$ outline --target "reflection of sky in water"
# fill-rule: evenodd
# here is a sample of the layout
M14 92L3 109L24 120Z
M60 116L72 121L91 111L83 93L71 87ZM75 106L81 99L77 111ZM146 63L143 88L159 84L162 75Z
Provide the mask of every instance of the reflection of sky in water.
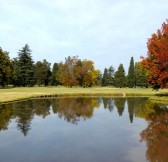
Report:
M0 161L7 162L31 161L34 162L38 161L43 162L57 161L62 162L72 162L76 161L81 162L109 162L113 161L122 162L135 162L146 161L146 147L145 142L140 142L140 132L146 128L148 124L143 118L138 118L133 115L133 123L130 123L129 113L128 108L128 102L125 103L125 107L122 113L122 116L119 116L118 110L113 104L113 109L109 110L104 108L103 102L99 103L99 108L94 108L93 112L93 116L85 119L81 117L77 124L73 124L65 120L62 115L61 119L57 113L53 113L52 106L50 106L49 110L50 114L45 117L34 115L30 123L30 129L27 136L24 136L17 128L17 119L12 119L8 126L8 130L2 131L0 133Z

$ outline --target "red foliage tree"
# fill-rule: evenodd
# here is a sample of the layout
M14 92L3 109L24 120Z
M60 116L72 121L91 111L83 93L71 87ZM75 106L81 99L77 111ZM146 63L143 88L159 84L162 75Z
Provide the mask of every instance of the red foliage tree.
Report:
M148 77L147 79L149 83L150 84L152 85L154 89L164 88L168 88L168 20L165 20L167 21L163 23L161 29L158 29L156 33L152 34L151 38L149 40L148 38L147 47L148 49L147 56L146 58L142 57L142 66L146 68L147 69Z

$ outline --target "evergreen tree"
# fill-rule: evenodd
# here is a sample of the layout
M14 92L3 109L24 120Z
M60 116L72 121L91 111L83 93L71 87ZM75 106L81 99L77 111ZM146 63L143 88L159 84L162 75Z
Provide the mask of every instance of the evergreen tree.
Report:
M111 67L108 69L109 80L109 84L110 86L114 86L114 70L113 66L109 66Z
M135 72L134 61L133 57L131 57L130 64L128 72L127 81L127 85L130 89L131 88L135 87Z
M54 63L52 71L52 85L59 85L58 74L59 68L59 64L58 63Z
M8 57L8 52L4 52L0 47L0 85L4 87L6 84L7 86L9 82L12 74L11 66L11 62L9 56Z
M44 85L47 86L48 86L51 78L51 68L50 70L51 63L47 62L45 58L43 61L45 71L44 72L45 77L44 80Z
M109 69L105 68L104 71L102 81L102 86L110 86L114 85L114 76L113 78L114 74L114 70L113 66L109 66L111 67Z
M110 66L109 71L108 69L109 73L109 76L112 77L114 76L114 70L113 66Z
M13 72L16 74L15 79L16 79L18 84L21 86L33 86L35 83L35 78L34 74L35 68L34 63L31 57L31 51L27 43L20 51L19 49L18 56L18 60L16 61L17 63L16 68L15 67L13 68L18 70L16 71L18 72Z
M135 67L136 81L136 86L144 87L148 87L147 76L147 72L145 68L144 69L139 61L138 63L136 63Z
M125 71L123 65L124 64L120 64L117 71L115 72L114 79L115 85L116 87L120 87L121 88L126 86L126 80Z
M109 78L107 68L105 68L104 71L102 81L102 86L108 86L109 84Z

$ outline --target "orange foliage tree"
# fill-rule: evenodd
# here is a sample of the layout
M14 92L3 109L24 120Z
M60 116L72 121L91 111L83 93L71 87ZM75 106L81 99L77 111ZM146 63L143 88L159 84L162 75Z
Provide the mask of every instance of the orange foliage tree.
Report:
M142 63L143 67L147 69L148 76L147 79L149 83L150 84L152 85L154 89L164 88L168 88L168 20L165 20L167 21L163 23L161 29L158 29L156 33L152 34L151 38L149 40L148 38L147 47L148 49L147 56L146 58L142 57Z
M100 75L100 71L95 69L94 66L94 62L93 62L89 60L81 60L76 56L69 57L71 56L67 57L69 58L65 58L65 63L60 63L59 66L59 80L62 85L70 87L75 86L91 87L98 84L99 81L98 76Z

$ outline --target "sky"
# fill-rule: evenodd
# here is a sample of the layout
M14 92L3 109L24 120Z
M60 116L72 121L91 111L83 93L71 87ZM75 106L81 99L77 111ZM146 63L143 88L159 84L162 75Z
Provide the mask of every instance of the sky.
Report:
M60 62L65 60L65 57L78 55L80 59L93 60L96 69L100 69L103 73L105 67L109 68L112 64L116 71L121 62L124 66L126 72L128 68L132 55L135 62L140 60L140 56L146 56L147 52L146 43L153 33L155 33L168 18L168 0L0 0L0 46L4 51L8 51L11 59L18 56L18 52L25 44L29 44L30 48L32 51L32 57L35 62L45 59L53 65L54 62Z

